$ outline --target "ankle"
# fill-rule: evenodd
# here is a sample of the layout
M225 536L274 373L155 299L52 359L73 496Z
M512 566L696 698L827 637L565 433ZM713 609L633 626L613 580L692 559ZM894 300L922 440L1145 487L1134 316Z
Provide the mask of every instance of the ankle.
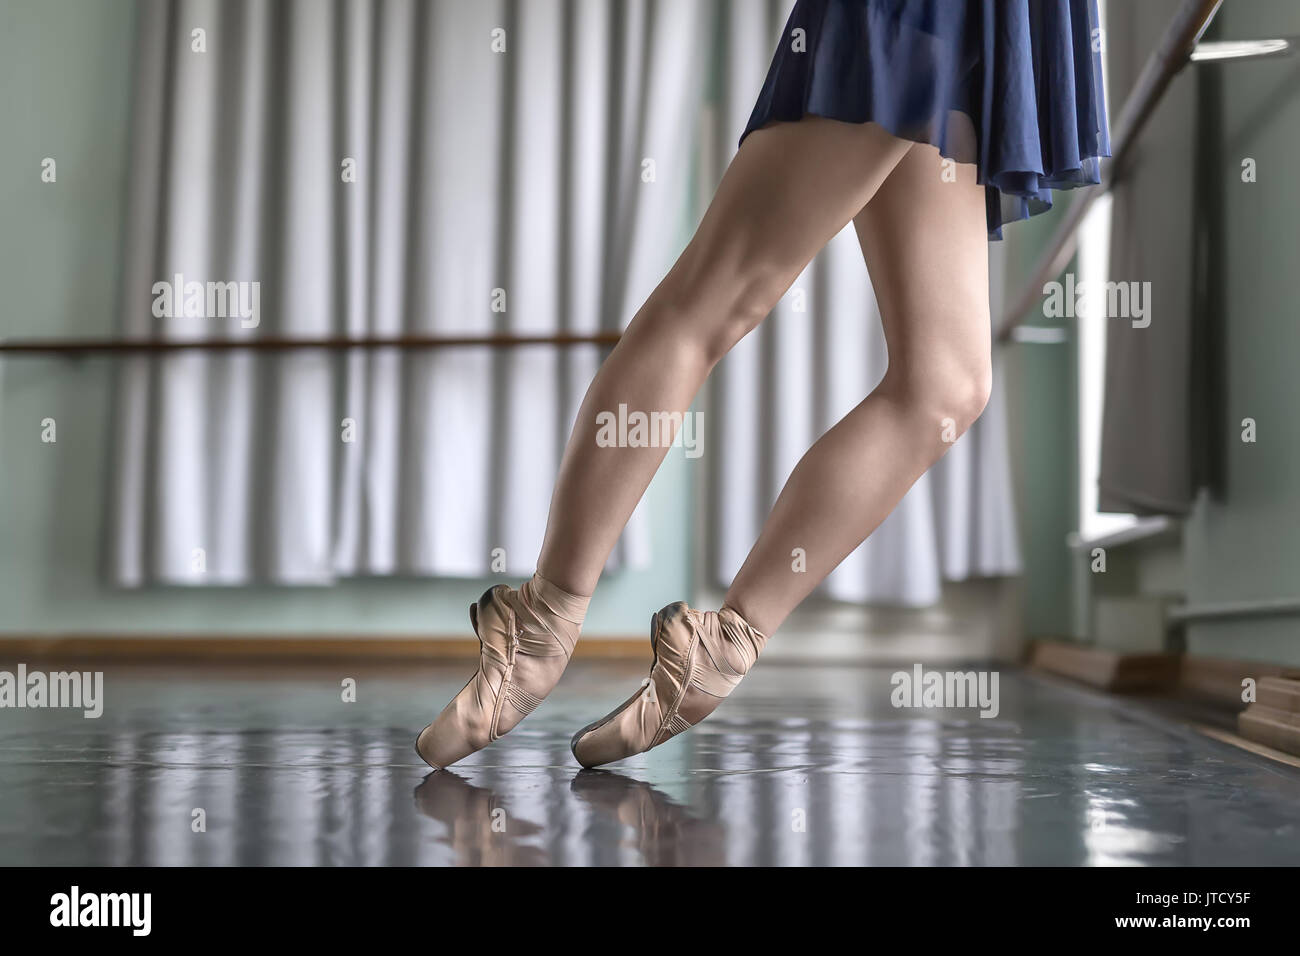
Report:
M584 620L591 596L572 593L556 584L537 571L521 590L529 592L527 596L534 600L537 610L545 610L580 629Z
M543 553L535 566L535 577L575 598L590 600L600 576L600 568L593 574L574 569L581 567L581 562L571 558L548 561Z
M763 627L764 622L760 616L752 616L744 603L728 595L725 599L720 609L728 609L746 625L765 639L770 637L775 628Z

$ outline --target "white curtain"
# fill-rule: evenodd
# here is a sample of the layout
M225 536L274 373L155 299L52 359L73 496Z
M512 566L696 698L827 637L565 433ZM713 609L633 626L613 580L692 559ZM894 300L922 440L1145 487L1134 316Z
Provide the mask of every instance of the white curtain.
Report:
M817 256L793 286L806 294L806 312L793 312L795 297L787 295L768 320L721 362L714 376L711 515L711 570L716 583L725 587L743 562L786 478L808 446L869 393L883 374L887 358L876 302L851 223ZM943 581L1018 573L1020 566L1007 440L1003 382L996 356L993 396L983 416L911 490L878 530L828 578L819 593L839 600L921 606L939 601ZM718 117L719 161L725 163L745 125L792 4L791 0L736 0L724 6L722 76ZM990 243L993 315L1000 314L1002 246Z
M139 6L130 192L121 314L126 336L167 338L589 331L621 328L669 265L685 224L691 145L714 7L689 0L142 0ZM345 574L479 575L488 571L496 548L512 574L530 573L541 541L554 474L576 407L601 357L596 347L499 350L476 347L405 353L178 354L126 360L120 367L108 565L111 580L128 587L157 583L323 583ZM260 325L246 329L233 319L153 317L154 284L180 273L186 282L260 282ZM610 562L645 562L648 530L638 514Z

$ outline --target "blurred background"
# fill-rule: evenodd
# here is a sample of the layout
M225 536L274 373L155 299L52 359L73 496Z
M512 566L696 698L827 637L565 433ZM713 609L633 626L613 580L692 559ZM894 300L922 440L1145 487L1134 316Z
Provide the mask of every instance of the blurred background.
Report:
M685 244L737 143L790 4L760 0L337 2L3 0L0 4L0 337L6 342L617 334ZM1091 208L1066 271L1076 280L1148 284L1149 326L1119 316L1054 317L1040 292L1022 315L1007 315L1074 195L990 246L998 381L983 419L786 627L769 652L790 659L1020 659L1036 638L1137 655L1175 652L1300 666L1300 515L1294 274L1300 204L1292 173L1300 145L1300 63L1284 58L1191 65L1175 78L1111 197ZM471 644L466 607L486 586L532 573L563 437L605 345L571 344L274 352L0 352L0 630L12 648L57 640L446 640L461 653ZM594 648L644 640L649 613L673 600L716 600L801 451L872 388L886 361L869 281L850 229L814 260L766 324L725 360L696 406L703 429L697 450L674 447L612 560L584 629ZM1157 0L1105 10L1111 123L1178 3ZM1280 0L1232 0L1217 14L1210 39L1300 34L1300 8ZM190 282L259 290L228 315L185 314ZM159 307L157 283L179 282L176 309Z

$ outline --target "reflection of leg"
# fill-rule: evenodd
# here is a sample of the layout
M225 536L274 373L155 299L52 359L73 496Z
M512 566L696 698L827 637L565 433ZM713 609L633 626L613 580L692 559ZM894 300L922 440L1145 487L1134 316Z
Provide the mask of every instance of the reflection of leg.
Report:
M448 842L454 851L458 865L543 865L547 862L543 851L534 846L523 845L520 841L540 834L541 828L532 823L508 817L504 808L491 790L473 785L452 771L430 772L414 791L415 806L420 813L448 826Z
M943 181L941 159L933 146L915 145L854 221L881 311L890 366L878 388L810 448L792 473L725 600L758 629L770 635L788 614L880 524L912 485L976 419L984 407L991 384L984 188L976 183L974 166L956 166L957 182ZM793 571L791 554L799 548L806 557L806 572Z
M600 368L582 404L560 468L538 568L550 581L575 594L590 595L613 547L667 451L662 447L611 448L597 446L597 415L624 406L631 412L685 413L714 363L765 317L813 255L857 213L909 147L877 127L810 118L797 123L779 124L749 135L733 159L693 239L627 328L625 335Z
M723 857L723 830L718 824L694 818L685 807L678 804L648 783L608 771L584 770L575 775L570 790L592 807L633 829L637 848L645 865L718 865Z

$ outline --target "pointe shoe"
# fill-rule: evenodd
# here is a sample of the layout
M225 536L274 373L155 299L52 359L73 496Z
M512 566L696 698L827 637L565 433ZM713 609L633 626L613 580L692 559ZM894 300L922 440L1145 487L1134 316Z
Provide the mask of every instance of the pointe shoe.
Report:
M580 765L589 768L613 762L651 749L703 720L731 693L756 660L768 639L749 624L729 605L716 612L700 612L679 601L664 608L651 619L651 640L654 657L650 675L627 701L604 718L580 730L572 739L572 750Z
M576 642L588 599L570 594L537 575L517 590L501 584L490 588L470 609L470 619L481 646L478 671L434 721L418 734L415 750L430 766L440 770L483 748L511 730L543 701L562 676Z

